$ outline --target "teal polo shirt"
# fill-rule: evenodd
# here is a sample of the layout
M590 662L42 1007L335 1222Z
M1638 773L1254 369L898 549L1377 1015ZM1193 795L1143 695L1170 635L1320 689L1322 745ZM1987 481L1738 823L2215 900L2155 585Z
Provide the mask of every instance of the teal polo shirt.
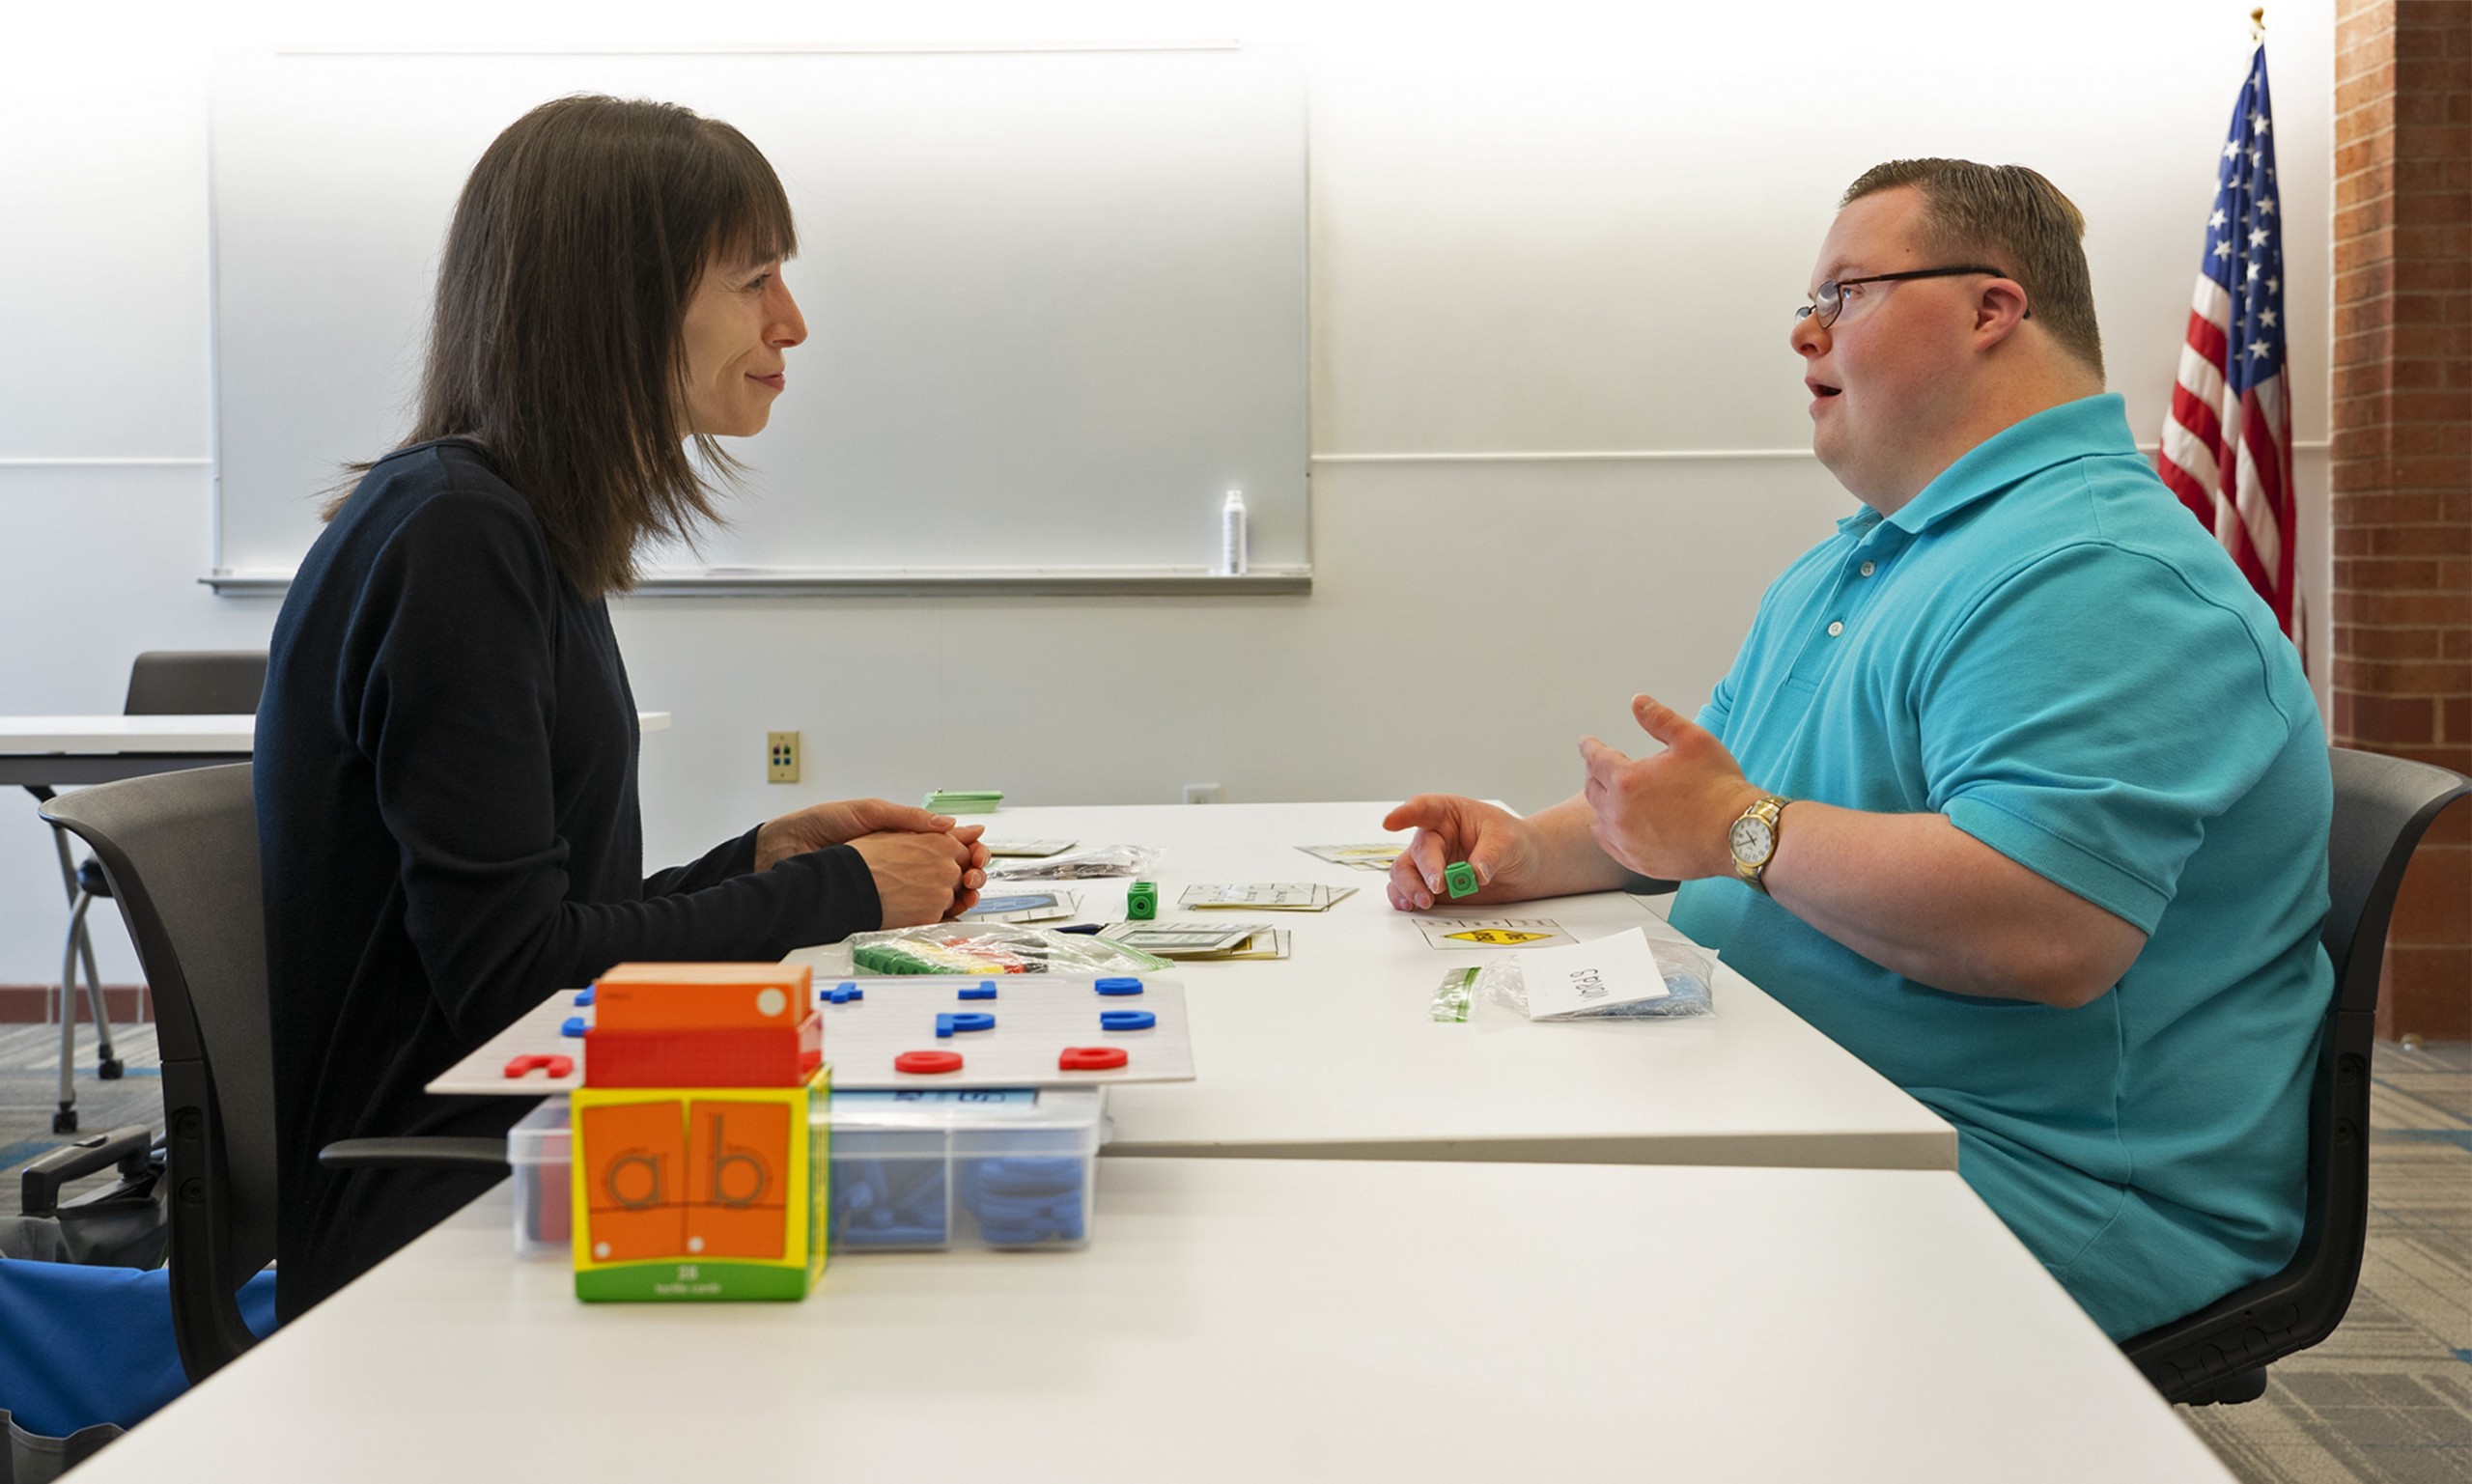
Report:
M2236 568L2136 452L2119 397L2101 395L2045 410L1976 446L1892 517L1864 507L1771 585L1737 659L1700 717L1761 787L1865 812L1944 814L1963 832L2147 932L2148 943L2114 990L2078 1010L1946 993L1876 966L1731 878L1684 884L1671 920L1956 1127L1961 1174L2112 1336L2121 1339L2189 1312L2289 1261L2301 1232L2308 1098L2318 1032L2334 982L2318 935L2325 909L2331 782L2322 723L2293 649Z

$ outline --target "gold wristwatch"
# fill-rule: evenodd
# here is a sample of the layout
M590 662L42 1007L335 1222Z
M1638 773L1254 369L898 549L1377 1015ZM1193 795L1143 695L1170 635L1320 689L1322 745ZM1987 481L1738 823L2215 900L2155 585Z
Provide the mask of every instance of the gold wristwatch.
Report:
M1766 893L1763 873L1774 856L1780 836L1782 810L1793 800L1768 794L1750 806L1729 827L1729 845L1739 878L1754 889Z

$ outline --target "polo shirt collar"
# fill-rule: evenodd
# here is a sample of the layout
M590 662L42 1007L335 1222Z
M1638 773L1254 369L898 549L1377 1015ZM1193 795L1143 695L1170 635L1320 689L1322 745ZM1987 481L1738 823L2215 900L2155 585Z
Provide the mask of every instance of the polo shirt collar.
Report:
M2123 398L2116 394L2099 394L2057 406L2013 424L1969 450L1887 520L1915 535L1948 517L2037 472L2090 455L2137 454L2125 417Z

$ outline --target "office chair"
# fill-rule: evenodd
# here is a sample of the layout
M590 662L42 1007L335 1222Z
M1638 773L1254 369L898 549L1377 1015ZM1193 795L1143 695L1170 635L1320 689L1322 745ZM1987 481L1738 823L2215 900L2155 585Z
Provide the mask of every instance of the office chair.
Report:
M174 1332L183 1369L194 1384L255 1342L235 1300L239 1288L273 1257L277 1190L270 1013L266 975L266 932L250 763L148 775L96 786L45 802L42 816L91 845L126 920L155 1000L167 1130L166 1178L173 1191L168 1260ZM330 1168L410 1166L504 1170L505 1145L496 1139L409 1137L344 1140L324 1147L319 1158Z
M2330 748L2335 800L2329 853L2330 908L2319 935L2335 969L2335 995L2327 1014L2312 1092L2304 1234L2287 1267L2195 1312L2127 1340L2121 1348L2169 1401L2195 1405L2246 1402L2263 1394L2267 1363L2315 1345L2334 1330L2349 1305L2360 1274L2367 1220L2370 1065L2384 945L2396 899L2410 856L2438 812L2472 790L2472 783L2449 770L2369 752Z
M256 711L269 656L264 651L235 652L147 652L133 661L124 708L124 715L251 714ZM107 880L93 858L72 869L67 836L56 828L54 838L70 910L59 993L61 1031L59 1099L52 1125L55 1134L74 1133L78 1129L72 1078L75 973L82 961L89 1009L98 1031L98 1076L107 1081L121 1078L124 1068L113 1048L110 1023L85 919L93 899L109 896ZM25 785L42 803L56 797L48 786Z

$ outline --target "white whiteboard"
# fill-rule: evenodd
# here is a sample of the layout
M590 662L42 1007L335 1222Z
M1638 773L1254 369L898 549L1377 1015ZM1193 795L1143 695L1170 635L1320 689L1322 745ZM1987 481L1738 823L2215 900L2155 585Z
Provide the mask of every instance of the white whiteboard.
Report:
M676 101L739 126L772 162L793 200L802 250L784 273L810 325L766 434L728 445L756 472L699 552L654 552L653 574L725 581L1085 576L1201 577L1217 557L1223 492L1245 491L1254 573L1301 577L1308 571L1306 118L1303 69L1295 53L1227 46L1164 50L666 54L249 54L217 59L211 135L218 575L286 579L318 532L316 502L350 462L378 457L408 430L439 248L463 179L495 133L537 102L582 90Z

